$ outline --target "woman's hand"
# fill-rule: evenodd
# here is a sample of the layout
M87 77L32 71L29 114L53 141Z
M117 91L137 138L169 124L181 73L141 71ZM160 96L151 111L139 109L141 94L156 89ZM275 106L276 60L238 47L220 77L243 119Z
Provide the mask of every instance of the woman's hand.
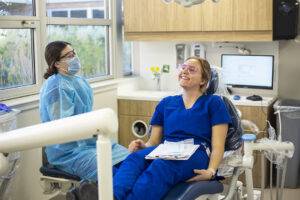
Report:
M197 175L186 181L189 182L198 181L211 180L213 178L214 174L211 170L200 170L194 169L194 173L197 174Z
M146 145L144 141L140 139L139 139L132 141L129 145L128 149L130 152L134 152L138 150L142 149L146 147Z

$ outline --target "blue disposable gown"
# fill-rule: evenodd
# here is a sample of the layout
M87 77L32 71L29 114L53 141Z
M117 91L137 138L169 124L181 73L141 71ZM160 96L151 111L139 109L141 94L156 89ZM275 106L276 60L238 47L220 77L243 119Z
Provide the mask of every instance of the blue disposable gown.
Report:
M58 73L49 77L44 83L40 93L40 115L42 122L46 122L79 114L88 112L92 110L93 102L93 93L91 88L86 80L79 76L66 76ZM83 140L61 144L52 145L46 147L46 152L49 163L64 171L78 176L84 179L97 181L97 169L96 146L96 139L92 139ZM128 150L122 146L114 143L112 145L112 150L113 166L126 158L128 154Z

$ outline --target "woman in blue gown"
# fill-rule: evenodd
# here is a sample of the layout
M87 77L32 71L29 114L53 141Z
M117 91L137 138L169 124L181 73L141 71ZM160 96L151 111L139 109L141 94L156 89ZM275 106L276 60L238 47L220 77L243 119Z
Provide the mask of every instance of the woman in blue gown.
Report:
M45 58L48 65L47 71L44 75L45 80L40 92L40 115L42 122L46 122L67 117L92 111L93 103L93 92L89 84L85 79L78 75L76 75L80 70L81 67L79 59L71 45L69 43L61 41L56 41L48 44L45 51ZM88 180L97 181L97 169L96 146L96 138L78 141L61 144L52 145L46 147L46 153L49 163L61 170L80 177L81 179ZM116 165L126 158L129 153L126 148L113 142L112 147L112 153L113 165ZM113 171L115 172L115 167L113 167Z
M231 121L228 111L221 97L213 95L207 95L205 91L210 78L210 66L207 61L196 57L191 57L185 61L185 63L179 66L178 79L179 83L183 90L183 94L181 95L167 97L160 101L156 108L150 123L152 126L151 137L146 144L141 140L134 140L129 146L129 150L133 152L123 162L114 177L114 195L116 200L136 200L141 199L145 200L162 199L171 188L176 184L182 181L188 181L209 180L213 178L220 163L223 157L225 142L228 126ZM157 145L165 141L179 142L187 139L192 140L200 146L192 156L187 160L164 160L160 159L150 160L146 160L145 156L151 152Z

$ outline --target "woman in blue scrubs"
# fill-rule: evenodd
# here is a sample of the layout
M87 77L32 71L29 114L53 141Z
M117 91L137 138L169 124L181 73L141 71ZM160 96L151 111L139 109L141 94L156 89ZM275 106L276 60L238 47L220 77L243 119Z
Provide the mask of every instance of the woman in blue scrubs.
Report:
M44 75L45 80L40 92L40 115L42 122L46 122L71 116L92 111L93 103L93 92L88 82L80 76L76 75L80 70L81 67L79 59L76 54L70 43L60 41L56 41L48 44L45 51L45 58L48 65L47 71ZM63 144L58 144L46 147L46 153L49 163L61 170L77 176L84 180L88 180L97 181L97 167L96 144L96 138L71 142ZM112 153L113 165L116 165L125 159L129 153L126 148L113 142L112 147ZM116 171L115 167L113 167L113 171Z
M141 140L134 140L129 146L129 150L133 152L123 162L114 177L114 195L117 200L136 200L141 199L146 200L161 199L176 184L182 181L188 181L209 180L213 178L220 163L223 157L226 134L228 129L228 125L231 121L228 111L221 97L213 95L208 95L205 93L210 77L211 70L209 64L206 60L195 57L191 57L185 61L185 63L179 66L178 77L179 84L183 89L182 95L166 97L158 104L151 120L152 130L150 138L146 144ZM165 141L180 141L193 138L195 144L201 145L192 156L187 160L164 160L160 159L152 160L146 160L145 156L153 150L156 146ZM211 149L211 153L207 152L207 148Z

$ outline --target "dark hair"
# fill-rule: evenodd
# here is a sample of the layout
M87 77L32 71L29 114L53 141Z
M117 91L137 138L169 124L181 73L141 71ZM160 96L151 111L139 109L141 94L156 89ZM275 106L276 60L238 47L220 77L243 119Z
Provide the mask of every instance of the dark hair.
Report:
M71 45L70 43L62 41L55 41L48 44L45 49L45 58L48 65L48 67L46 73L44 74L44 78L46 79L50 77L51 75L56 74L59 72L55 66L55 62L59 61L61 53L63 50L67 45Z
M200 89L201 89L202 92L205 92L206 90L207 85L209 81L211 78L211 69L210 65L208 61L199 57L193 56L188 58L187 57L186 61L192 59L197 60L199 62L202 69L202 78L205 82L206 83L202 85Z

